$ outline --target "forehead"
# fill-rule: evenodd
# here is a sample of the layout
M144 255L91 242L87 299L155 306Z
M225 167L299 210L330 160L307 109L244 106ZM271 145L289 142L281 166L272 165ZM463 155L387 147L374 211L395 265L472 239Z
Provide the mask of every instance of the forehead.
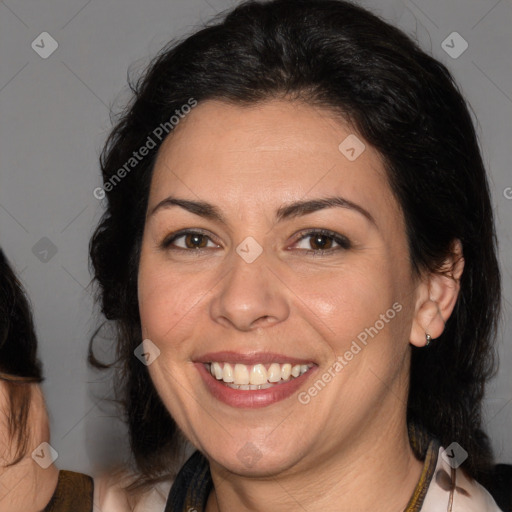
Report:
M210 100L199 104L176 127L160 148L153 175L150 197L150 208L169 195L181 195L191 199L199 198L227 206L239 211L249 208L278 207L284 202L313 197L340 194L352 201L365 204L377 217L387 210L390 215L396 215L399 209L389 186L381 155L361 138L349 124L329 110L298 102L274 100L247 106L234 105L219 101Z

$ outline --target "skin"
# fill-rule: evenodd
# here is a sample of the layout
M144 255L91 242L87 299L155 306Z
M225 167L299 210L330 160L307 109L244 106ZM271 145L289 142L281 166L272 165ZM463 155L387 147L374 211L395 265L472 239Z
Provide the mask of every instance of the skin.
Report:
M15 447L6 434L8 432L7 415L9 404L6 386L0 379L0 433L4 433L0 437L0 511L5 512L17 512L21 510L28 512L38 512L44 509L50 500L57 485L58 477L58 468L53 464L45 469L35 463L31 456L32 452L43 442L50 442L49 422L43 395L40 387L32 383L32 397L27 422L29 426L29 439L26 455L17 464L6 467L4 466L14 459Z
M209 458L214 485L206 511L252 510L317 511L363 510L403 511L418 481L422 465L414 456L408 440L405 414L410 366L410 345L424 346L426 332L438 338L455 304L463 265L459 243L445 263L452 275L415 275L409 259L403 214L390 189L379 153L367 143L365 151L354 161L349 161L337 146L356 130L327 110L285 100L272 100L247 108L210 100L200 104L178 125L161 147L152 179L138 275L139 302L144 338L149 338L161 353L147 369L164 403L188 439ZM403 308L306 406L298 401L297 395L260 409L235 409L211 397L192 361L211 351L275 352L314 362L318 368L298 392L306 390L348 350L358 334L374 324L396 302ZM276 223L275 210L289 202L337 195L345 198L367 211L374 221L352 208L328 208ZM169 195L214 204L226 219L226 223L204 218L177 206L152 210ZM185 228L205 230L204 249L172 250L186 245L183 236L165 249L161 243L173 233ZM313 237L301 235L302 229L328 229L350 239L350 248L342 248L331 239L324 240L331 252L321 255ZM238 245L250 235L264 250L256 260L249 264L235 252ZM240 455L249 447L258 458L250 468Z

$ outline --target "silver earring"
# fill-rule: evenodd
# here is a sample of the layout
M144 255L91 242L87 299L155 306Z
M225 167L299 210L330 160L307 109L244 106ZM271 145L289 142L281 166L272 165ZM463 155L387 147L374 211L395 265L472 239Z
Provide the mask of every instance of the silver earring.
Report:
M424 346L428 346L431 343L432 339L431 335L427 333L425 333L426 341L426 345Z

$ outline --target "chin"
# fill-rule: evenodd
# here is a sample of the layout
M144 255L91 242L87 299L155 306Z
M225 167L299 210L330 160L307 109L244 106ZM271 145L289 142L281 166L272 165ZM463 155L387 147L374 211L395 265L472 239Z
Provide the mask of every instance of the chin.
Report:
M281 474L297 464L303 458L302 454L306 449L300 449L298 441L293 442L289 437L286 444L283 440L275 440L271 443L261 443L246 436L243 441L232 441L227 444L226 449L219 449L218 445L211 450L203 450L210 462L221 466L230 472L249 477L272 477Z

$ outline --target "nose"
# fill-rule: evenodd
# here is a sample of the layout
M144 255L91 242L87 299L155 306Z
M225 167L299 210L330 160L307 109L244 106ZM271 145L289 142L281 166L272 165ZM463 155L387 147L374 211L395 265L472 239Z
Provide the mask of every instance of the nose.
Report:
M274 325L285 320L289 315L290 308L287 296L288 288L277 275L276 271L271 268L269 259L264 251L254 262L248 263L234 251L227 263L229 269L219 285L215 289L217 293L211 301L210 313L213 320L227 327L233 327L241 331L249 331L259 328Z

